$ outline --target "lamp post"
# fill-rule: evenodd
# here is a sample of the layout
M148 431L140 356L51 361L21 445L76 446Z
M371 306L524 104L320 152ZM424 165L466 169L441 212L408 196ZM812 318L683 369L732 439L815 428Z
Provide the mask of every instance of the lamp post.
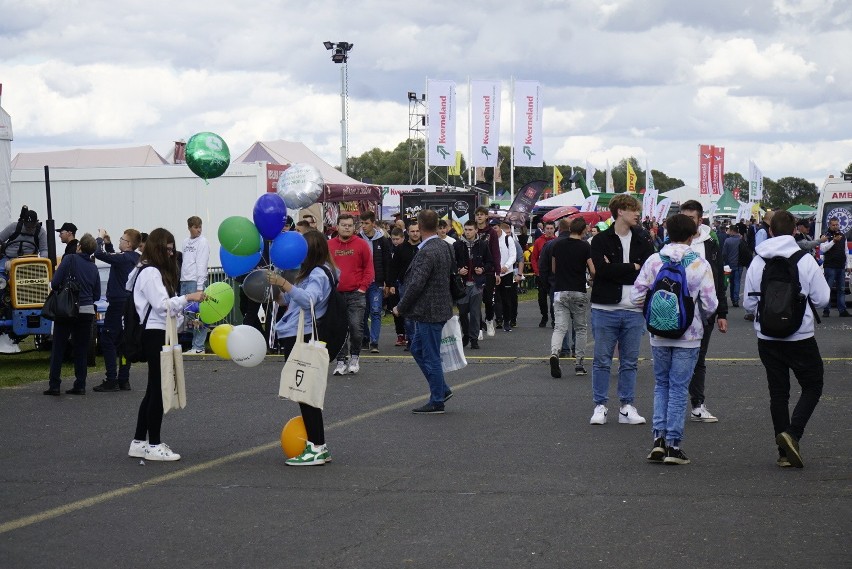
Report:
M352 50L354 44L347 42L334 42L326 41L322 43L326 49L332 52L331 60L337 64L341 64L341 105L342 109L341 128L341 170L343 174L347 174L347 141L348 137L347 130L347 108L348 90L347 86L348 74L348 52Z

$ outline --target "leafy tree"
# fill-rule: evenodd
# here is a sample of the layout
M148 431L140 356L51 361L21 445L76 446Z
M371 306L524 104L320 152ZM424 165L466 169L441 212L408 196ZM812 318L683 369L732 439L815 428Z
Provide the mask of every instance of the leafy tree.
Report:
M724 178L723 185L725 190L733 193L734 189L738 188L740 189L739 198L740 201L748 201L749 189L748 181L738 172L729 172L724 174Z
M778 180L777 184L779 188L779 196L783 198L783 205L780 207L787 207L799 203L804 203L808 205L816 205L819 195L818 190L816 185L802 178L790 177L785 177Z

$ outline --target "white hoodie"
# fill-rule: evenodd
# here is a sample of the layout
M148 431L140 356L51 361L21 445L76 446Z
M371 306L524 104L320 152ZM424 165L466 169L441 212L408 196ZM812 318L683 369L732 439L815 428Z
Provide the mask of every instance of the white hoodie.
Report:
M767 239L756 246L756 254L746 274L743 308L748 312L753 313L757 312L758 296L749 296L750 292L759 292L765 264L764 258L772 258L777 256L790 257L801 249L791 234ZM830 289L814 257L810 255L804 255L797 264L802 293L807 296L817 309L827 306L829 301ZM802 323L797 332L786 338L777 338L765 336L761 334L759 322L755 318L754 325L758 338L767 340L782 341L796 341L806 339L814 336L814 316L813 311L809 306L805 312Z

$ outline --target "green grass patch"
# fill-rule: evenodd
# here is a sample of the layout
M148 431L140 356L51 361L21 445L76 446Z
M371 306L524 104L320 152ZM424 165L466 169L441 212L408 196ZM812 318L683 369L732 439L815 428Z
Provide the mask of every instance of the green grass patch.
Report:
M50 351L36 351L32 337L28 337L20 343L21 353L15 354L0 354L0 388L22 385L40 381L45 381L49 379ZM104 377L105 373L103 358L99 356L96 360L96 367L88 367L88 374L87 385L96 385ZM62 367L62 376L64 383L73 382L74 374L74 367L72 362L65 362ZM93 384L91 378L98 378Z

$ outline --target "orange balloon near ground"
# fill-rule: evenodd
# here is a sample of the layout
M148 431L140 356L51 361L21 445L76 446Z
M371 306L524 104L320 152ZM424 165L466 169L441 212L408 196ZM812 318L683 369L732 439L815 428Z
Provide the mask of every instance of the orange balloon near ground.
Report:
M288 420L281 432L281 443L283 451L287 458L292 458L301 454L305 450L307 439L307 432L301 415Z

